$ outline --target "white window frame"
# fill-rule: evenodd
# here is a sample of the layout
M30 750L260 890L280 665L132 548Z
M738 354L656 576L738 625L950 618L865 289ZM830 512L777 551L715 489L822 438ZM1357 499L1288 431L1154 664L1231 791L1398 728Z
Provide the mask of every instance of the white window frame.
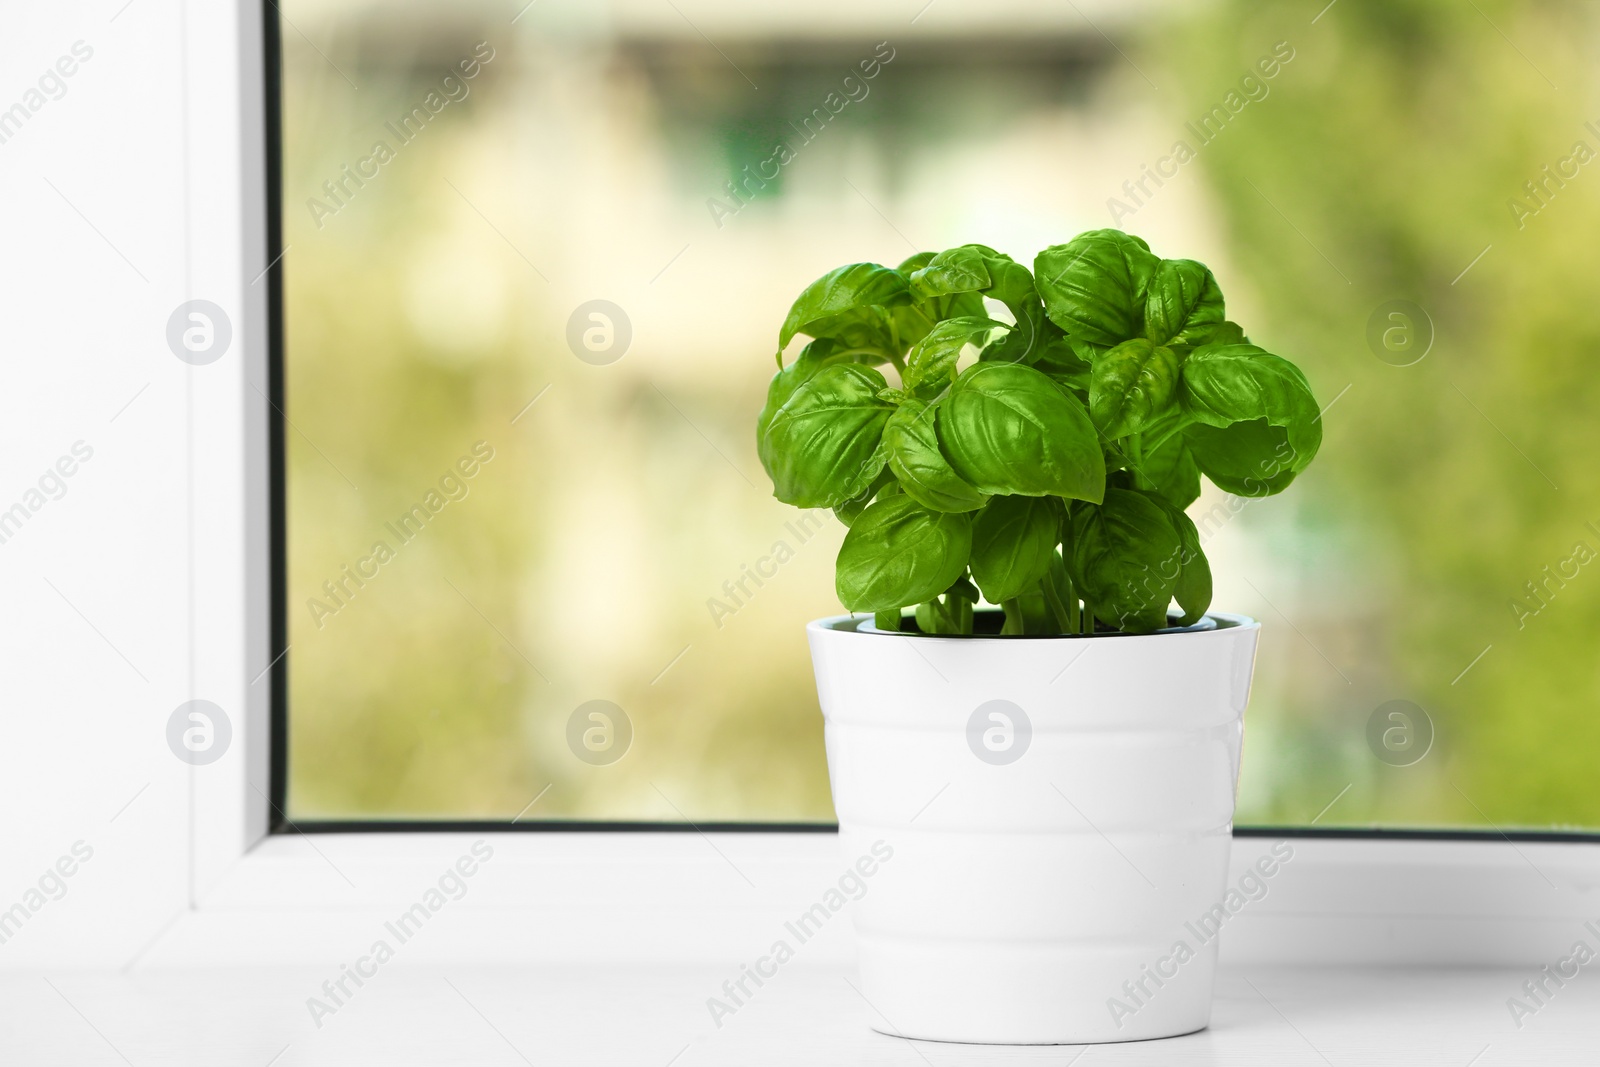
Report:
M269 829L269 635L267 305L261 274L279 253L267 247L261 0L211 4L143 0L143 21L122 22L123 45L181 64L183 131L152 130L177 157L182 185L184 289L236 309L235 354L209 367L179 369L187 378L188 470L171 475L187 479L190 625L178 675L148 717L153 731L180 697L201 696L235 710L233 749L220 762L192 769L155 750L148 765L176 800L149 803L153 817L124 822L97 878L154 878L165 887L134 907L68 910L4 948L0 966L74 962L148 966L348 961L481 838L495 853L407 956L413 962L667 961L736 962L761 948L843 870L835 835L818 833L558 832L270 834ZM1283 963L1539 964L1559 957L1596 912L1600 846L1582 841L1355 839L1293 836L1295 859L1274 878L1267 895L1234 918L1224 939L1225 959ZM8 885L28 881L46 846L0 861ZM848 928L839 923L813 958L847 960L852 949ZM1234 843L1234 879L1273 842L1243 836ZM114 765L116 755L102 744L90 769L64 762L36 773L86 775ZM161 322L174 302L170 291L149 297L149 320Z

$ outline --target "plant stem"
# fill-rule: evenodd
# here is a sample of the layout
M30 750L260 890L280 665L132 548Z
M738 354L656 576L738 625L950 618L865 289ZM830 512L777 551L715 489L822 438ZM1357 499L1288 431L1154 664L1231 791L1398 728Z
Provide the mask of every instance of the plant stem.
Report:
M1154 487L1150 479L1146 477L1143 471L1144 461L1144 450L1140 434L1132 434L1126 439L1128 443L1128 456L1136 488L1149 489Z
M905 372L905 366L900 349L898 330L892 315L888 315L888 322L891 338L891 349L890 354L892 362L903 379Z
M1005 600L1002 605L1005 616L1005 620L1002 630L1002 635L1022 635L1024 631L1023 617L1019 600L1014 598Z
M889 611L876 612L874 616L874 622L878 629L897 632L901 629L900 624L900 611L896 609Z
M1081 633L1081 610L1077 594L1069 571L1063 575L1065 579L1066 602L1069 618L1069 624L1066 633Z
M1042 584L1044 595L1063 633L1072 633L1071 620L1069 612L1050 579L1046 577Z

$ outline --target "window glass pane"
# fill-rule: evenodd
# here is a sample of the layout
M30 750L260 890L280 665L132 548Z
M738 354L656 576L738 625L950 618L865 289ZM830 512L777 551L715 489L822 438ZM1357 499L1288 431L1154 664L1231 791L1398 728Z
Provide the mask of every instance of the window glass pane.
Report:
M1265 625L1247 733L1238 822L1481 828L1600 826L1594 634L1600 621L1600 510L1590 477L1599 434L1589 287L1600 200L1587 190L1600 133L1583 110L1598 12L1590 5L1297 3L931 5L920 13L826 0L810 5L504 3L283 0L283 129L290 705L289 812L296 819L381 817L828 821L832 814L804 622L838 611L831 568L844 528L827 512L802 513L772 500L753 434L783 313L802 287L833 266L982 241L1023 260L1086 229L1116 225L1213 268L1253 340L1300 363L1326 409L1322 454L1285 496L1247 502L1209 487L1193 508L1216 578L1215 609L1256 615Z

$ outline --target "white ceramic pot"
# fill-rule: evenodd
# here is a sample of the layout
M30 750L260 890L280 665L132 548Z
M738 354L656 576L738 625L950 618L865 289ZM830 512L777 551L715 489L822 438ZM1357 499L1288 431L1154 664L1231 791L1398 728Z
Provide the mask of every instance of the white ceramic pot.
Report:
M1173 1036L1201 1029L1209 1022L1220 908L1226 886L1242 734L1259 624L1242 616L1211 614L1215 628L1151 634L1060 637L938 637L878 632L867 618L840 616L812 622L808 632L823 713L832 790L846 861L870 855L872 872L854 912L864 994L879 1030L922 1039L993 1043L1090 1043Z

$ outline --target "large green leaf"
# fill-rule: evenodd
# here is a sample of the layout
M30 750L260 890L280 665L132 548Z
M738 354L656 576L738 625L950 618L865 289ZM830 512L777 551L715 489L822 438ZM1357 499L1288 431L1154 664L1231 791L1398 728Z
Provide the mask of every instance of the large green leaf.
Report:
M1066 244L1047 248L1035 258L1034 280L1049 318L1071 338L1092 348L1107 348L1142 334L1144 313L1150 283L1159 262L1143 240L1112 228L1083 233Z
M814 341L804 347L799 357L778 371L770 381L765 404L757 419L757 435L760 440L772 418L798 387L825 367L838 363L851 362L851 357L837 355L835 342L828 339Z
M1154 344L1170 346L1193 346L1210 342L1225 320L1223 296L1211 271L1202 264L1191 260L1162 260L1151 281L1145 304L1145 334Z
M1167 626L1167 610L1176 589L1182 561L1182 541L1165 507L1151 497L1135 490L1112 488L1107 490L1102 505L1074 504L1067 526L1068 570L1086 602L1101 621L1127 632L1148 632Z
M1105 489L1105 464L1098 437L1082 403L1042 373L1022 364L980 362L960 374L936 414L936 430L941 449L958 475L983 493L1035 496L1052 495L1098 502Z
M1218 427L1255 419L1266 419L1271 425L1289 428L1292 436L1308 434L1319 423L1317 403L1301 371L1287 360L1249 344L1206 345L1190 353L1183 363L1181 399L1185 412L1197 422Z
M837 559L836 590L841 603L850 611L873 612L888 611L931 600L951 587L966 569L972 541L971 522L967 515L935 512L924 508L902 493L872 503L857 519L846 534Z
M1321 417L1314 397L1302 373L1290 362L1250 344L1206 345L1190 353L1183 362L1179 395L1182 409L1196 424L1185 431L1189 446L1201 470L1224 490L1250 496L1266 496L1280 491L1313 460L1322 440Z
M988 256L997 254L992 250L978 245L965 245L938 253L909 275L911 291L920 300L954 293L981 292L989 287L991 279L986 263Z
M1239 496L1260 497L1275 495L1288 487L1312 456L1296 450L1287 429L1269 424L1263 419L1236 423L1225 428L1194 424L1185 428L1182 435L1200 470L1221 489Z
M996 496L989 501L973 520L971 566L973 578L987 600L995 605L1011 599L1032 588L1044 578L1052 560L1057 558L1055 549L1060 539L1064 511L1061 501L1055 497Z
M777 499L801 507L833 507L855 497L871 484L885 463L879 443L893 405L877 395L888 386L881 373L855 362L825 366L799 384L766 424L758 439L758 454L774 485Z
M1175 408L1179 374L1179 361L1171 349L1144 338L1134 338L1105 351L1095 358L1090 375L1089 406L1093 422L1107 438L1114 439L1140 432L1156 420L1172 413Z
M889 467L905 493L927 508L942 512L971 512L983 506L987 497L956 474L940 450L935 427L937 404L930 406L915 398L907 398L888 419L883 432L883 445Z
M833 317L858 308L873 306L888 308L908 304L911 298L906 276L893 269L872 263L857 263L844 266L830 272L808 286L792 306L781 329L778 350L780 354L798 332L814 336L812 325L821 322L825 324Z

